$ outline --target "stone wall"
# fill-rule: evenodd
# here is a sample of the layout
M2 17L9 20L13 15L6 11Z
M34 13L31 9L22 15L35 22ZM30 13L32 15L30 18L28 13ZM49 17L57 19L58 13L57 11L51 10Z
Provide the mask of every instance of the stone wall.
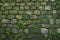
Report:
M56 5L56 1L54 0L0 0L0 40L60 40L59 36L60 38L59 34L60 36L60 28L57 27L60 27L60 9L59 11L60 7L59 5Z

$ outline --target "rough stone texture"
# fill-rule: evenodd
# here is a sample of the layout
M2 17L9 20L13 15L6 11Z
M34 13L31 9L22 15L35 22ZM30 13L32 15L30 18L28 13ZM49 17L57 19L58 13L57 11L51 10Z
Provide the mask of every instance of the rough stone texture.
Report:
M56 2L56 0L0 0L0 40L60 40L60 35L59 37L60 33L60 4L55 4L59 2Z

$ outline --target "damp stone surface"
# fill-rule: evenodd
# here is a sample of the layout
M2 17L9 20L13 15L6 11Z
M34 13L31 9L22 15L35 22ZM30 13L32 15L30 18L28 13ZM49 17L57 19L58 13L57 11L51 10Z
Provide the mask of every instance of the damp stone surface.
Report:
M60 0L0 0L0 40L60 40Z

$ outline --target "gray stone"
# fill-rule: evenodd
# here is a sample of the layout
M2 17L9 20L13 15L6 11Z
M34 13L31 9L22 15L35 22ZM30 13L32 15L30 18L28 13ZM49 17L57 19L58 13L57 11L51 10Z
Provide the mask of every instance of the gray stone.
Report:
M20 6L25 6L25 3L20 3Z
M29 10L25 11L25 15L26 14L30 15L33 14L33 11Z
M4 7L0 7L1 10L5 10Z
M3 6L3 3L0 3L0 6Z
M45 24L41 24L42 27L46 27Z
M12 0L5 0L8 2L12 2Z
M5 10L11 10L13 8L11 6L7 6L6 8L5 6Z
M45 33L44 34L48 33L48 29L44 28L41 28L41 33Z
M29 2L31 0L24 0L24 2Z
M56 19L56 24L59 24L60 23L60 19Z
M11 9L16 10L20 10L19 7L20 6L15 6Z
M40 33L40 29L37 29L37 26L32 25L35 27L29 29L29 33L33 33L37 34Z
M31 34L27 36L29 37L27 38L30 38L32 40L39 40L40 36L39 35L41 34Z
M51 19L52 17L52 15L46 15L46 18Z
M60 33L60 28L57 28L57 32Z
M50 0L45 0L43 1L48 2Z
M31 10L36 9L36 6L29 6Z
M54 24L54 19L49 19L49 23L51 24Z
M20 6L20 10L24 10L24 6Z
M18 14L24 14L24 11L20 10L19 9Z
M6 38L6 37L5 33L4 35L3 33L1 36L0 34L1 38L2 39Z
M15 2L11 2L10 5L11 6L15 6Z
M23 15L22 18L25 19L29 19L30 18L29 15Z
M34 5L34 2L27 2L26 4L27 6L31 6Z
M18 19L22 19L22 15L16 15L17 20Z
M49 23L48 19L43 19L43 22L41 23L48 24Z
M52 13L55 14L57 13L57 10L53 10Z
M2 18L1 23L9 23L9 20L7 19L3 19Z
M17 10L9 10L9 14L17 14Z
M17 28L18 26L19 25L15 24L12 26Z
M40 13L40 11L38 10L34 10L34 14L39 15Z
M47 11L46 10L42 10L41 12L40 10L40 14L45 14L43 15L47 14Z
M29 6L25 6L25 10L30 9Z
M8 24L7 27L13 27L13 24Z
M60 9L60 5L56 5L56 9L59 10Z
M29 33L29 30L28 29L24 29L25 34L26 33Z
M12 33L18 33L18 30L16 28L12 28Z
M23 29L19 29L19 33L22 33L23 31Z
M41 2L41 5L45 6L46 4L46 2Z
M40 20L35 20L33 21L33 24L35 24L39 26L40 24L39 23L40 23ZM39 24L39 25L38 25Z
M6 2L6 0L1 0L1 2Z
M45 0L36 0L39 2L43 2Z
M55 2L55 0L50 0L51 2Z
M16 2L23 2L23 0L16 0Z
M0 15L1 16L0 19L5 19L6 17L6 15Z
M12 19L11 22L13 24L17 23L17 19Z
M30 0L35 2L37 0Z
M39 15L39 19L43 19L47 17L44 15Z
M9 6L9 5L8 1L6 4L5 2L3 6Z
M40 2L35 2L35 6L38 7L40 6Z
M51 10L51 6L49 5L47 6L45 6L45 10Z
M20 3L16 3L16 6L20 6Z
M3 14L8 14L8 10L4 10L5 11L1 13Z
M5 27L7 26L7 24L3 24L0 26Z
M38 10L39 9L40 10L44 10L44 6L39 6Z
M31 15L30 19L37 19L39 17L36 15Z
M15 18L15 15L9 15L8 14L7 19L11 19Z

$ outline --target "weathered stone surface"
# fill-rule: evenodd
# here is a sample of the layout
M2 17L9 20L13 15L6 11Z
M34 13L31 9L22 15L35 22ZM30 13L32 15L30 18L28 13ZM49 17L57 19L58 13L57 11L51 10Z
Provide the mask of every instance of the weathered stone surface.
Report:
M1 16L0 19L5 19L6 17L6 15L0 15Z
M17 20L18 19L22 19L22 16L20 15L16 15Z
M41 33L45 33L44 34L48 33L48 29L44 28L41 28Z
M34 5L34 2L27 2L26 5L29 6Z
M60 28L57 28L57 32L60 33Z
M7 24L3 24L0 26L5 27L7 26Z
M39 15L40 13L40 11L38 10L34 10L34 14Z
M20 10L19 9L18 14L24 14L24 11Z
M12 19L11 22L13 24L17 23L17 19Z
M25 6L26 11L27 10L30 9L29 6Z
M18 30L16 28L12 28L12 33L18 33Z
M20 10L24 10L24 6L20 6Z
M35 7L39 7L40 6L40 2L35 2Z
M7 19L14 19L15 17L15 15L9 15L8 14Z
M55 2L55 0L50 0L51 2Z
M23 17L22 15L23 19L30 19L29 15L23 15Z
M29 30L28 29L24 29L25 34L26 33L29 33Z
M30 15L33 14L33 11L29 10L25 11L25 15L26 14Z
M45 10L51 10L51 6L45 6Z
M9 20L7 19L3 19L2 18L1 23L9 23Z
M44 6L39 6L38 10L39 9L40 10L44 10Z
M16 2L23 2L23 0L16 0Z
M58 12L55 10L53 10L52 13L55 14Z
M20 10L19 7L20 6L15 6L14 5L13 10Z
M7 27L14 27L13 24L8 24Z
M15 6L15 2L11 2L10 5L11 6Z
M33 15L29 18L32 19L37 19L39 17L37 15Z
M41 2L41 5L45 6L46 4L46 2Z
M25 3L20 3L20 6L25 6Z
M0 40L59 40L59 36L57 35L60 35L59 32L60 34L60 4L59 6L60 2L58 1L59 2L55 2L58 0L0 0Z
M17 10L9 10L9 14L17 14Z
M4 6L9 6L9 3L4 3Z
M3 39L8 37L4 34L0 35L2 39Z
M54 24L54 20L52 19L50 19L49 22L50 24Z

